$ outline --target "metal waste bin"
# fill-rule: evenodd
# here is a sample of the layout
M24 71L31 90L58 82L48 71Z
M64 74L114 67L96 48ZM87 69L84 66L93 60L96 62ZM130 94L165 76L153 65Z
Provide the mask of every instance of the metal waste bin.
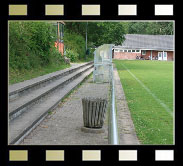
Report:
M83 113L83 117L84 127L91 128L102 128L104 123L105 115L107 108L107 99L95 98L84 98L82 99Z

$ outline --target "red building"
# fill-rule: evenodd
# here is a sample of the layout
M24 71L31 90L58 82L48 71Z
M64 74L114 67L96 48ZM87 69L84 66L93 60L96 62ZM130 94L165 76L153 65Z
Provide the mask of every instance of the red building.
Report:
M172 61L174 58L174 35L150 35L132 34L129 34L125 35L125 41L123 42L121 46L114 46L113 49L113 59L125 59L132 60L136 59L155 60L159 60Z

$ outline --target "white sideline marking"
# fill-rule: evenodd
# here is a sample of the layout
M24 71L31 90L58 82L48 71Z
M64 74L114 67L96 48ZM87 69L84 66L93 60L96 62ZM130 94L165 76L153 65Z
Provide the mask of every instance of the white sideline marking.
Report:
M170 108L159 99L155 94L151 92L151 90L142 83L129 69L123 64L122 64L125 69L131 74L142 87L156 100L169 114L173 116L173 114Z

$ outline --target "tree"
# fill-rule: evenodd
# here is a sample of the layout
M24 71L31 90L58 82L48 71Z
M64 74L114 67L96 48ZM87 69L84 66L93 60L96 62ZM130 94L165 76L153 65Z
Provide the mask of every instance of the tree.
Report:
M172 35L173 33L173 22L150 22L148 27L147 29L147 33L158 35Z
M113 44L117 45L121 44L124 39L125 31L124 25L119 22L104 22L90 23L89 21L88 26L88 37L89 41L94 43L96 45L94 46L99 46L103 44Z
M131 34L143 34L160 35L173 35L173 22L129 22L128 27L128 33Z

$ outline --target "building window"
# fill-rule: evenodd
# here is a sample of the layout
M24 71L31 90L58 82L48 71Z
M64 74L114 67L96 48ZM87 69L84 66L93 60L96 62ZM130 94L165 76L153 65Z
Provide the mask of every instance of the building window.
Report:
M140 52L140 50L136 50L136 52Z
M120 52L123 52L125 50L120 50Z
M164 52L164 58L168 57L167 56L167 52Z
M142 55L146 55L146 50L142 50Z
M128 52L131 52L131 50L128 50Z
M117 49L115 49L115 52L119 52L119 50Z
M135 52L135 50L132 50L132 52Z
M127 50L124 50L124 52L127 52Z
M158 52L159 59L160 58L162 57L162 52Z

